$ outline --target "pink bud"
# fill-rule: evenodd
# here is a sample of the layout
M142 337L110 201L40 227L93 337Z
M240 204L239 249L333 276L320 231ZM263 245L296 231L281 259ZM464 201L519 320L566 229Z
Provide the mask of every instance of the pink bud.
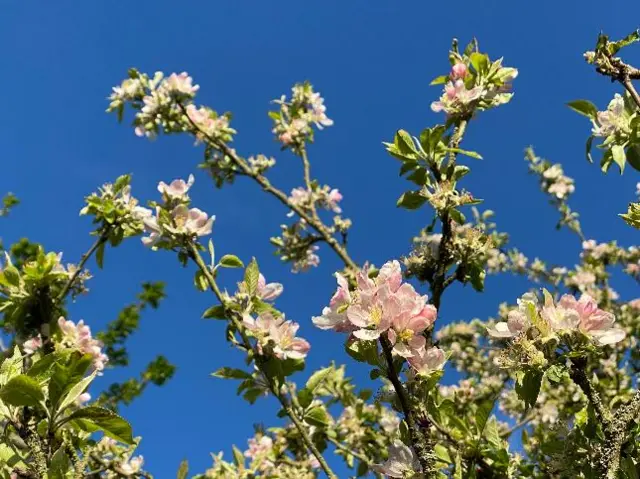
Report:
M457 64L453 65L451 71L450 76L452 80L460 79L465 77L467 73L467 66L463 63L455 63Z

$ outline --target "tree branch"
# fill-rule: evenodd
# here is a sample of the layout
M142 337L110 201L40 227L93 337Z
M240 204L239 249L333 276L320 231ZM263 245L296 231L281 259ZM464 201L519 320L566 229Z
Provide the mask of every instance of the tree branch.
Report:
M316 458L327 475L331 479L337 479L337 477L333 472L324 458L313 442L308 434L307 429L289 403L286 398L277 387L274 383L273 378L262 368L261 359L262 357L259 351L253 347L241 321L238 317L238 313L229 307L228 301L219 288L212 274L202 258L198 250L192 242L189 246L189 255L198 267L205 277L210 288L222 305L225 310L225 314L231 321L240 335L244 346L248 351L252 351L256 360L256 365L260 370L267 381L270 391L277 397L286 413L291 419L301 435L303 441L307 447Z

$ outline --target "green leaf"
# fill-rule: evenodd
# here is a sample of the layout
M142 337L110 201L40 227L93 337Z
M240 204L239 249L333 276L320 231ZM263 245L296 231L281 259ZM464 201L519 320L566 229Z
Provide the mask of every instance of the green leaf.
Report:
M313 373L306 383L305 387L311 391L315 391L316 388L334 371L334 367L328 367L319 370Z
M5 384L11 379L16 376L20 374L22 370L22 362L23 358L18 346L15 346L12 356L5 359L0 366L0 384Z
M481 155L479 153L458 148L446 148L447 153L448 152L452 152L457 154L461 154L475 159L481 160L483 159Z
M316 407L312 408L306 412L303 418L307 423L313 426L321 427L325 427L329 425L329 416L325 410L321 405Z
M220 305L216 305L209 308L203 313L202 318L207 319L223 319L221 320L227 319L225 310L224 306Z
M234 368L228 367L223 367L210 374L211 376L219 378L228 379L249 379L253 377L250 374L242 370Z
M20 275L18 270L15 266L11 265L6 267L3 271L4 276L8 283L13 286L19 286L20 282Z
M596 106L590 101L580 99L582 100L575 100L568 103L567 104L568 107L578 113L587 117L591 119L595 119L598 111Z
M71 464L69 459L64 450L64 446L61 446L54 454L51 459L51 461L48 472L47 479L65 479L70 468Z
M233 444L232 448L234 459L234 464L239 468L244 468L245 461L243 453L234 445Z
M626 162L626 155L623 146L617 144L613 145L611 149L613 161L619 166L621 175L623 173Z
M233 255L224 255L220 260L220 266L228 268L240 268L245 267L243 263L237 256Z
M527 371L518 371L516 375L516 382L515 389L520 399L524 401L527 409L528 409L534 406L537 400L540 390L543 375L540 371L532 370Z
M62 400L55 414L57 416L61 412L67 407L76 401L76 400L87 388L97 375L97 371L94 371L91 375L79 381L79 382L69 389L66 395Z
M473 53L471 53L470 58L471 63L476 71L477 72L482 74L488 71L489 61L487 54L483 54L476 52Z
M621 465L623 470L625 474L627 479L639 479L638 468L630 456L625 456L622 461Z
M475 422L476 430L478 437L482 436L486 425L494 406L494 400L487 400L479 404L475 414Z
M201 270L197 270L194 277L194 284L197 290L201 291L205 291L209 288L209 284L207 279L203 272Z
M82 428L91 432L97 430L101 430L108 436L114 439L130 445L134 443L131 426L128 422L114 412L108 409L92 406L77 410L63 420L60 424L73 421Z
M417 209L425 203L427 199L418 192L409 191L402 194L400 198L397 201L397 207L403 207L410 210Z
M180 465L177 474L177 479L187 479L187 477L189 470L188 460L183 460Z
M591 154L592 144L593 144L594 136L590 136L587 140L586 145L586 154L587 160L591 163L593 163L593 158Z
M557 364L551 366L545 371L545 375L547 379L551 382L556 383L561 383L563 379L566 375L566 366Z
M377 341L355 340L355 341L345 344L345 350L351 357L360 362L365 362L374 366L379 366L378 350Z
M413 139L409 133L404 130L398 130L394 139L394 143L398 148L401 153L410 157L413 155L418 156L420 155L416 148Z
M448 464L452 462L451 458L449 454L448 449L440 444L436 444L434 448L434 451L437 458L444 462Z
M444 84L449 80L449 76L447 75L442 75L435 78L430 82L430 86Z
M629 164L636 170L640 171L640 145L635 145L627 148L626 153L626 158Z
M15 406L38 406L44 399L44 394L38 382L34 379L25 375L18 375L9 380L5 386L0 389L0 399L7 404Z
M259 274L259 267L254 257L251 261L247 267L245 271L244 280L246 288L248 293L252 295L256 294L258 284Z
M99 268L102 269L104 264L104 255L106 244L105 242L101 242L98 247L96 251L96 262Z

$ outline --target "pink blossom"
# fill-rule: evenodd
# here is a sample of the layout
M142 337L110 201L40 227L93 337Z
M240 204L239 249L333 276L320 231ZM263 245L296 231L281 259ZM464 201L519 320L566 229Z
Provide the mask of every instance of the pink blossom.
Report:
M76 400L76 403L78 406L82 406L91 400L91 395L87 392L80 394Z
M160 193L167 196L170 199L175 199L182 200L186 199L188 191L193 184L195 180L193 175L189 175L188 181L186 182L181 179L175 179L168 185L162 181L159 183L157 188Z
M388 330L391 325L392 321L400 311L400 302L391 294L378 295L375 289L372 295L366 291L362 291L359 302L351 306L347 309L347 317L350 322L358 328L352 333L356 338L366 340L374 340L378 339L381 333ZM384 285L385 288L389 289L389 285Z
M640 310L640 298L635 298L637 299L632 300L628 303L630 307Z
M483 93L483 88L478 86L471 89L467 89L462 79L457 80L447 83L444 88L444 92L439 101L433 102L431 106L432 111L437 112L445 111L449 115L457 113L466 108L473 102L481 97Z
M204 236L210 234L212 230L212 225L215 218L214 216L210 217L204 212L197 208L188 209L186 205L179 205L171 212L178 232L184 232L188 234L199 236Z
M292 321L287 321L283 318L277 318L269 313L263 313L254 319L249 315L243 316L243 323L246 327L258 341L259 350L262 352L263 348L271 342L273 342L273 351L276 356L281 359L303 359L307 354L310 349L310 344L305 340L295 336L299 328L299 324Z
M199 88L199 85L193 85L193 80L185 71L179 74L173 73L163 82L163 88L167 90L169 93L178 94L189 96L193 96Z
M445 351L437 347L432 347L427 349L423 347L417 351L412 357L408 358L408 360L413 369L419 374L426 375L433 371L442 369L446 361Z
M137 472L141 471L144 461L143 456L139 456L133 457L127 461L119 464L119 468L122 472L128 476L132 476Z
M574 309L565 307L561 304L555 304L552 296L544 289L544 304L540 311L540 316L551 329L553 332L562 331L570 331L576 328L580 322L580 318L578 314Z
M260 272L259 276L258 281L257 293L260 298L265 301L270 301L274 300L282 294L283 290L283 285L279 283L267 283L265 278Z
M25 354L32 354L41 348L43 344L41 336L38 333L38 335L28 340L23 343L23 347Z
M400 308L396 315L392 320L391 327L388 331L388 338L394 346L393 351L398 355L409 358L415 354L416 350L424 348L426 340L422 333L425 329L434 323L437 315L437 311L433 305L427 305L427 296L420 296L409 283L404 283L397 290L393 296L399 301Z
M338 204L343 198L342 194L340 193L338 189L332 189L329 193L327 199L327 205L330 210L337 214L341 214L342 210Z
M407 474L421 471L421 466L416 455L411 448L407 446L401 441L397 439L389 446L389 452L387 461L383 464L377 464L373 466L373 470L392 478L405 478Z
M452 80L456 80L461 79L465 77L467 73L467 68L466 64L462 63L457 63L452 66L451 70L450 77Z
M273 440L269 436L263 435L258 438L250 438L248 441L249 448L244 452L244 456L253 460L257 458L265 455L269 453L273 446Z
M102 351L102 342L92 338L90 327L85 324L83 320L79 321L76 325L73 321L67 320L63 317L58 318L58 325L62 333L62 337L60 343L63 347L67 347L76 349L86 354L90 354L93 358L93 365L94 369L100 372L105 368L108 358Z
M494 327L487 328L489 335L496 338L511 338L519 335L527 330L530 324L529 320L523 312L517 310L513 310L508 313L507 322L497 322Z
M599 308L595 300L587 294L583 294L578 301L572 295L563 295L559 302L561 306L577 313L579 320L579 328L586 334L592 337L601 345L614 344L624 339L626 333L618 327L614 326L615 320L614 315Z
M306 340L295 336L299 328L299 324L292 321L283 321L281 322L272 324L269 333L269 338L275 342L274 353L278 358L283 359L291 358L292 359L304 359L310 350L310 344Z
M329 307L325 307L322 311L322 315L311 318L313 322L318 328L326 330L332 329L338 332L350 332L354 330L354 326L348 320L346 312L347 308L351 303L352 299L348 283L345 277L338 273L335 274L338 283L338 287L331 299Z

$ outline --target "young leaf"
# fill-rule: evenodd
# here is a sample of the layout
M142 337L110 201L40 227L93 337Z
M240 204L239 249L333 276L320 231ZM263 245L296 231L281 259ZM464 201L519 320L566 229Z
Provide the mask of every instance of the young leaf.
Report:
M252 295L256 293L258 284L259 274L259 267L254 257L250 263L247 267L245 271L244 280L248 293Z
M187 479L187 477L189 470L188 462L187 460L183 460L180 465L177 474L177 479Z
M613 160L620 168L620 174L622 174L624 170L626 162L626 155L623 146L617 144L613 145L611 149Z
M0 389L0 399L7 404L15 406L36 406L44 400L44 394L38 382L34 379L25 375L18 375L9 380L6 385Z
M537 400L541 385L543 374L539 371L532 370L524 372L519 370L516 376L516 382L515 389L520 399L524 401L527 409L528 409L534 406Z
M636 170L640 171L640 145L635 145L627 148L626 153L626 158L629 164Z
M245 267L243 263L237 256L233 255L224 255L220 260L220 266L228 268L240 268Z
M99 268L101 269L103 268L104 260L104 255L106 244L105 242L101 242L98 247L96 251L96 262Z
M12 356L5 359L0 366L0 384L6 384L9 380L18 375L19 375L22 370L22 355L18 346L15 346Z
M332 366L325 368L321 369L313 373L306 383L305 387L313 392L334 370Z
M591 102L587 100L575 100L568 103L567 102L567 106L578 113L587 117L591 119L595 119L598 111L596 106Z
M81 380L76 384L70 388L66 395L62 400L56 412L56 416L75 401L87 388L97 375L97 371L94 371L91 375Z
M202 318L207 319L226 319L226 315L224 306L220 305L216 305L209 308L203 313Z
M48 472L47 479L63 479L67 478L67 473L71 465L70 461L64 450L64 446L61 446L54 454L51 459L51 461Z
M304 416L304 421L313 426L322 427L326 427L329 423L329 417L327 413L323 407L317 406L307 411Z
M446 83L449 79L449 76L447 75L442 75L435 78L430 82L430 86L438 85Z
M423 205L427 199L418 192L410 191L403 193L397 201L397 206L406 208L411 210L416 209Z
M228 367L223 367L210 374L211 376L219 378L228 379L249 379L253 377L250 374L242 370Z

